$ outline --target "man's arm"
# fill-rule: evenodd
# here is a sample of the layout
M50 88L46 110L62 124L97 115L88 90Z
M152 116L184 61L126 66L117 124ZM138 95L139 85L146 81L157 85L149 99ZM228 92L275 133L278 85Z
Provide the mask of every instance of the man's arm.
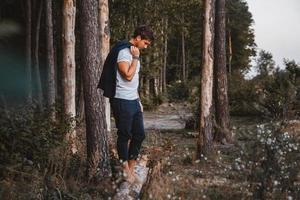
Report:
M123 78L129 81L131 81L136 71L136 68L138 63L139 55L140 53L138 48L133 46L132 45L130 50L133 57L133 58L131 63L124 61L122 61L118 63L118 67L119 71Z

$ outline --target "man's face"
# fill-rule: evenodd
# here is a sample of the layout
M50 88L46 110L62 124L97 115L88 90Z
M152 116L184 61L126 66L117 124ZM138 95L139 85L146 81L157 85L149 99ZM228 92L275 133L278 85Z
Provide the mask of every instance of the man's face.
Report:
M139 35L138 38L137 47L140 49L146 49L151 43L151 41L146 39L141 39Z

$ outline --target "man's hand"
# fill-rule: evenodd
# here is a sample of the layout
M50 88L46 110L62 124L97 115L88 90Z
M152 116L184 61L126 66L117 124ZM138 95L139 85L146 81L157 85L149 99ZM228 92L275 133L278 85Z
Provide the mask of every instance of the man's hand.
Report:
M139 102L141 110L142 113L143 111L143 106L140 100Z
M139 57L140 56L140 52L138 48L134 46L131 46L130 50L132 55L135 57Z

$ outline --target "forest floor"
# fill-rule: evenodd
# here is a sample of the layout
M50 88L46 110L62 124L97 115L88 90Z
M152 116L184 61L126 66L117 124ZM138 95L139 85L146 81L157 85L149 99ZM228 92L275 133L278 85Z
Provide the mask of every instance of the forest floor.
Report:
M192 110L187 104L163 104L155 111L148 111L144 113L144 120L147 136L143 146L141 154L148 156L148 165L150 172L147 180L142 189L140 199L147 199L162 200L166 199L183 200L196 200L200 199L219 200L229 200L253 199L246 177L233 167L239 158L240 152L239 146L247 141L243 134L257 129L257 124L262 123L259 119L243 117L235 117L231 118L232 131L235 139L234 144L221 145L216 143L214 150L211 155L204 157L200 160L196 158L196 148L197 132L184 129L185 125L185 119L191 116ZM80 200L103 199L111 199L115 194L120 183L120 164L118 164L116 157L116 151L112 156L113 178L96 185L92 185L84 181L86 165L85 158L84 138L83 137L81 152L73 164L74 172L67 178L63 178L59 174L59 166L62 161L58 161L58 171L56 176L45 179L45 174L40 173L35 169L29 167L21 172L7 171L12 174L7 175L5 179L0 181L0 199L76 199ZM111 135L115 137L116 128L113 128ZM60 160L59 154L54 159Z
M164 104L155 112L145 113L145 122L148 136L144 146L143 153L149 155L151 168L160 168L155 170L155 174L152 174L150 180L143 189L142 199L213 199L217 200L222 199L250 199L251 194L245 190L245 180L231 171L232 167L237 156L238 148L234 145L215 145L214 151L211 155L200 160L196 159L196 142L198 133L184 129L184 122L186 117L191 116L191 110L185 105L175 105ZM246 118L237 118L232 120L232 125L235 130L238 125L238 130L249 129L255 129L257 120ZM172 126L168 127L169 121L162 124L158 124L166 118L163 116L168 116ZM163 127L163 129L156 128Z
M216 200L231 200L254 199L261 199L260 194L266 195L262 199L300 199L300 174L296 171L294 184L295 194L281 195L285 193L281 189L285 187L284 185L277 187L271 184L272 189L265 188L262 193L255 189L258 180L265 180L268 175L269 171L262 172L260 167L248 168L243 169L243 164L250 163L250 160L261 160L253 158L254 155L261 155L268 156L267 153L258 154L254 153L268 147L263 145L259 146L255 149L246 150L245 146L255 141L259 133L260 126L267 126L266 121L256 117L245 117L239 116L231 117L231 123L233 138L233 144L214 144L214 150L210 155L201 159L196 159L196 144L198 132L184 129L186 119L192 116L192 110L187 104L162 104L156 112L145 113L145 123L147 130L147 138L143 149L143 153L149 156L150 164L149 165L153 172L149 174L148 182L144 186L141 199L149 199L162 200L166 199L183 200L199 200L203 199ZM299 121L291 121L286 132L300 136ZM266 168L271 168L275 165L277 161L270 161ZM293 154L295 162L299 163L298 157L300 152ZM248 161L247 155L252 155ZM273 175L280 172L271 172ZM292 191L291 183L288 186ZM257 180L252 183L249 180ZM285 147L281 146L283 152Z

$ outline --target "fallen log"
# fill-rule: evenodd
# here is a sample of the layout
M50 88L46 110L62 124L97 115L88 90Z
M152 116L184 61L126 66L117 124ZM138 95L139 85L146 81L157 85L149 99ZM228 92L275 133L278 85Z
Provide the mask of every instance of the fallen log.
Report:
M143 199L143 197L147 192L150 187L152 182L156 177L161 176L161 163L160 161L156 161L152 163L149 168L150 168L149 171L146 182L145 182L141 191L141 193L140 198Z
M117 192L115 196L112 198L115 200L132 200L139 199L141 191L142 188L144 183L146 182L149 170L148 166L147 168L148 157L146 156L141 156L143 157L139 160L138 161L136 166L135 167L135 172L139 178L141 180L138 182L130 183L126 181L125 181L119 185L121 186L117 189Z

